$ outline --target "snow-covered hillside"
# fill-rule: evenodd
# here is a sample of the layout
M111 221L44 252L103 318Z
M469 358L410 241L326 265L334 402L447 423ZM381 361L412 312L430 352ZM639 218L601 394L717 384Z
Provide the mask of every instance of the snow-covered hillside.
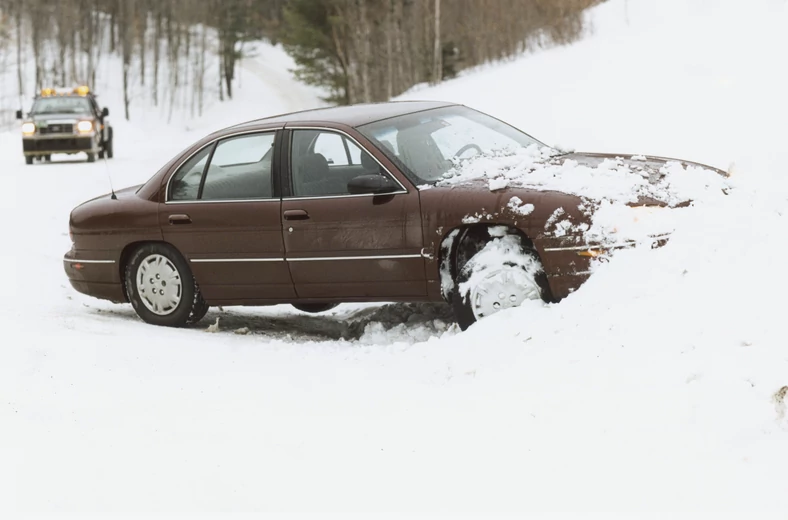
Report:
M161 329L140 323L131 309L82 297L69 288L60 260L68 247L67 214L76 203L108 190L104 165L65 161L25 167L16 131L0 134L0 178L7 189L0 211L7 232L0 250L0 397L0 510L89 511L310 511L321 518L326 511L423 513L469 513L483 519L504 511L616 511L631 519L655 511L726 514L745 511L755 519L788 511L787 343L781 330L788 284L782 276L788 208L787 168L779 152L786 132L788 73L780 63L788 42L788 4L783 0L611 0L592 10L594 32L581 42L477 70L442 85L414 90L403 97L459 101L507 120L545 141L580 150L676 156L734 170L731 194L683 210L673 238L664 248L620 252L573 295L558 305L535 303L490 317L460 334L441 305L340 306L329 316L307 316L287 307L211 310L203 326L220 319L218 332ZM116 187L140 182L191 141L225 124L317 104L316 93L291 82L282 50L264 46L261 58L245 65L237 100L212 107L201 120L166 125L153 113L129 125L118 118L117 158L109 163ZM252 329L249 335L233 334L240 326Z

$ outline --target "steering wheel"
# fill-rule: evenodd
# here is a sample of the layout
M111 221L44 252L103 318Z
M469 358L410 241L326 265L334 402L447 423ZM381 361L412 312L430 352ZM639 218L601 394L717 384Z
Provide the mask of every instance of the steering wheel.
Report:
M482 154L483 152L481 148L477 145L473 143L471 143L466 145L461 148L454 154L453 158L458 158L462 156L465 152L469 150L474 149L479 153L477 154Z

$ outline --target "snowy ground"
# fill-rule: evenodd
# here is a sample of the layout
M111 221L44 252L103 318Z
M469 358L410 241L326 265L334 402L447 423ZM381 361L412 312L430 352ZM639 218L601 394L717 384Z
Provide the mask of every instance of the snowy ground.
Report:
M304 315L287 308L211 310L204 326L221 316L220 333L154 328L138 321L130 309L76 295L62 274L61 255L68 249L67 214L74 205L108 189L104 165L61 160L50 165L24 166L17 132L0 134L0 178L7 189L0 211L6 234L0 252L0 272L5 273L0 309L0 510L173 512L262 510L330 512L470 513L483 519L501 511L617 511L626 519L657 511L682 511L693 517L739 513L756 519L788 512L788 419L783 388L788 384L788 343L782 330L788 282L783 278L788 192L782 149L786 134L788 74L780 64L788 42L786 1L612 0L593 10L595 33L580 43L484 68L438 87L417 89L403 97L460 101L499 116L546 141L585 150L677 156L725 168L736 163L731 195L684 211L672 241L662 249L621 252L576 293L558 305L533 304L492 317L460 334L441 305L342 306L326 317ZM113 117L119 135L111 174L116 187L143 181L178 150L214 128L252 117L298 109L317 103L314 91L294 85L283 70L287 61L276 49L267 49L243 70L237 101L212 107L201 120L164 125L154 112L132 125ZM233 334L238 327L250 327L251 335Z

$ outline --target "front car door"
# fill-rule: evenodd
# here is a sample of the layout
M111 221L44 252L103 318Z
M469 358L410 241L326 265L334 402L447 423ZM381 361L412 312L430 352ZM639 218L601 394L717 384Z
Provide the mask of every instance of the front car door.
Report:
M210 303L264 303L268 300L290 299L296 295L284 257L279 194L274 185L279 158L276 149L278 135L274 130L229 136L210 143L194 154L177 169L167 185L165 203L160 205L159 220L164 239L176 246L189 262L204 298Z
M284 241L289 269L299 298L393 299L418 299L426 297L426 289L419 196L417 191L404 179L398 178L358 142L364 138L335 129L300 127L287 129L283 154L287 154L284 170L282 212ZM382 195L349 193L348 181L360 175L381 175L397 185L395 191Z

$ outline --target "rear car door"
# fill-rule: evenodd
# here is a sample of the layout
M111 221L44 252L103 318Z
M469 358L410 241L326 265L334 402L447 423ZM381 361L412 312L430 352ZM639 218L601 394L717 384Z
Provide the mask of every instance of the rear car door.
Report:
M426 286L419 198L417 190L410 188L388 170L353 137L339 130L315 128L288 128L283 154L287 153L284 169L282 213L284 241L289 269L299 298L395 299L426 297ZM393 192L380 195L350 193L348 181L361 175L378 175L387 177L386 181L397 184Z
M276 149L278 133L273 131L237 134L214 142L194 154L177 169L167 184L165 203L160 205L159 220L164 239L177 247L189 262L206 301L216 304L224 302L251 303L292 298L296 295L284 257L281 221L281 200L274 182L279 159Z

